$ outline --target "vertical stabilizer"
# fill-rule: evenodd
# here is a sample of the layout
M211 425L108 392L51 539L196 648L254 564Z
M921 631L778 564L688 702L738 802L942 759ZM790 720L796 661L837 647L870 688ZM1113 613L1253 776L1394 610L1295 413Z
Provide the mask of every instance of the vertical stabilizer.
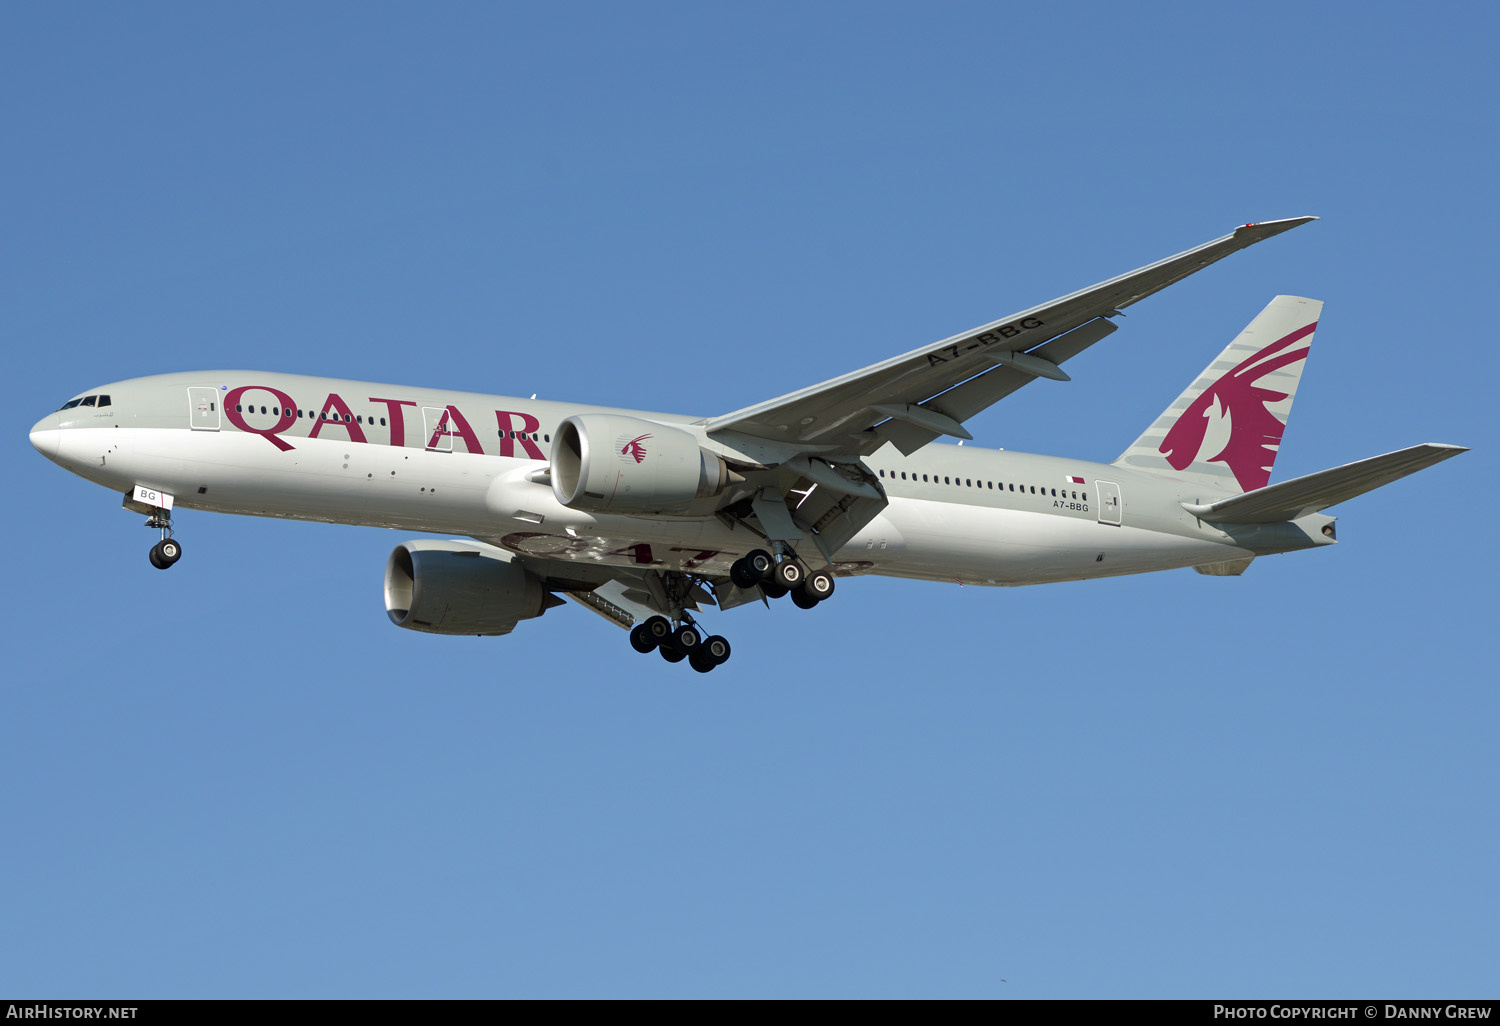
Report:
M1242 492L1264 487L1268 483L1322 307L1322 301L1278 295L1116 461L1115 465L1205 479L1228 490Z

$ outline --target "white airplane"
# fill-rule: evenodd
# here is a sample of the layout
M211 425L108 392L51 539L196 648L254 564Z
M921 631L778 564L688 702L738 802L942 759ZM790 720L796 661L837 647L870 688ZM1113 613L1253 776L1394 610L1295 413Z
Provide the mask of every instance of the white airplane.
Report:
M1270 474L1321 309L1320 301L1278 295L1117 460L1108 464L934 442L943 436L972 440L962 422L1037 378L1068 380L1060 365L1113 332L1120 310L1247 246L1314 219L1305 217L1244 225L1229 235L1072 294L827 382L725 415L706 418L254 371L208 371L137 378L89 389L34 425L31 444L61 467L124 494L124 505L162 532L149 561L165 570L182 556L170 519L174 507L401 529L466 539L403 541L387 561L384 590L388 615L399 627L441 634L500 635L570 598L629 631L632 647L707 672L730 657L727 640L701 631L694 613L786 596L803 609L830 598L837 578L869 574L993 586L1069 581L1186 567L1211 575L1238 575L1258 556L1334 544L1334 520L1321 510L1463 452L1463 446L1425 444L1272 485Z

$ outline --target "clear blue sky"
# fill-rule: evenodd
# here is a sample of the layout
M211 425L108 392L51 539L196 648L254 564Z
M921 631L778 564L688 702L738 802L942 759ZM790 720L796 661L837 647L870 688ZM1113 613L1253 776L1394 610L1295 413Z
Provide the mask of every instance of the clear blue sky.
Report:
M936 5L52 4L1 9L0 336L7 354L5 676L0 688L0 994L35 996L1493 996L1500 987L1494 576L1495 15L1476 5ZM165 575L146 563L151 536L111 493L61 472L26 444L28 426L83 388L136 375L231 365L714 415L829 378L1268 218L1322 216L1132 308L1122 330L1071 366L1072 384L1037 383L971 423L979 444L1111 460L1273 294L1304 294L1328 303L1276 471L1277 480L1426 440L1476 451L1344 506L1336 549L1260 560L1238 580L1179 573L1011 591L862 579L806 614L786 604L707 617L735 643L734 661L707 677L630 652L624 634L570 605L497 639L444 639L395 630L384 617L379 582L395 533L180 513L185 559Z

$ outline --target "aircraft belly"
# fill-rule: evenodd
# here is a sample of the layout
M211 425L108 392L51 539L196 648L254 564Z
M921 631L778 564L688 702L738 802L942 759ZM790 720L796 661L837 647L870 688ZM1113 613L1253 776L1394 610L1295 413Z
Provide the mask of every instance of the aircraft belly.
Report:
M1106 525L1089 518L907 499L893 499L885 514L897 528L904 543L900 551L878 561L872 572L885 575L983 585L1023 585L1129 574L1191 565L1214 559L1226 559L1240 550L1217 543L1129 527Z

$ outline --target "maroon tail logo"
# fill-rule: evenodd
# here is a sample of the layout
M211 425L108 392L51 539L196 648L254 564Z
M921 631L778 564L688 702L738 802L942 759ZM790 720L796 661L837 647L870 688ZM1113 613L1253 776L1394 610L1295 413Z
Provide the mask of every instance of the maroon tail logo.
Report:
M653 436L649 433L638 436L624 443L620 450L620 455L632 458L638 464L643 461L647 453L646 449L642 443Z
M1268 483L1272 466L1286 426L1268 407L1287 398L1287 394L1258 385L1262 377L1306 358L1311 346L1289 349L1313 332L1317 327L1316 321L1275 341L1231 369L1196 398L1171 427L1159 448L1173 468L1182 471L1198 459L1207 433L1210 413L1216 404L1230 423L1230 437L1223 450L1205 461L1226 463L1245 492L1263 487Z

